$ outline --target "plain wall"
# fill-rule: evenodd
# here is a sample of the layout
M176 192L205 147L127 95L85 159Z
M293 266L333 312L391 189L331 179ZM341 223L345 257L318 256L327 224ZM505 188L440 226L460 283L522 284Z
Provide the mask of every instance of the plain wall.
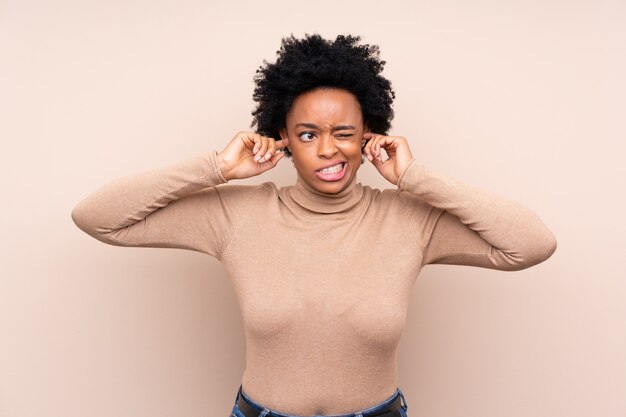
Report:
M2 212L2 252L0 288L0 417L227 416L243 373L245 348L241 318L233 289L219 261L206 255L181 249L123 248L103 244L80 231L69 218L73 206L100 185L118 177L158 167L225 146L238 130L251 130L253 75L264 59L274 63L282 36L318 33L333 39L338 34L362 35L362 43L378 44L397 97L391 135L408 137L413 155L432 169L502 194L532 208L555 234L559 248L548 261L523 271L508 272L461 266L428 265L415 285L397 361L410 417L626 416L626 285L624 279L626 107L626 4L622 1L433 1L429 2L335 1L68 1L0 0L0 112ZM295 183L294 165L286 158L276 169L243 182ZM360 182L381 188L394 188L367 162L358 173Z

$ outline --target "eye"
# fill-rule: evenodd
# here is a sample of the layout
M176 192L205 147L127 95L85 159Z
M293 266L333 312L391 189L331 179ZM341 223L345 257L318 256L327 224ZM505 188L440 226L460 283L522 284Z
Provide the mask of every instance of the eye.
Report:
M302 136L308 134L315 134L312 132L303 132L298 135L299 138L304 140L306 142L310 141L311 140L313 139L303 139Z
M308 138L303 138L304 135L315 135L315 133L313 132L303 132L298 135L298 137L301 139L306 142L309 142L313 140L312 138L306 139ZM348 138L353 136L353 134L343 134L341 135L336 135L336 137L343 138Z

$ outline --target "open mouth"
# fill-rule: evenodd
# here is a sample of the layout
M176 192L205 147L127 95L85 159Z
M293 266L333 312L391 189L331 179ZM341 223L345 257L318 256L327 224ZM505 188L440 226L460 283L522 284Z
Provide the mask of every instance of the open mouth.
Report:
M335 181L340 180L344 177L346 170L347 162L342 162L334 166L315 171L317 176L321 179L325 181Z
M344 169L345 163L346 162L342 162L332 167L325 168L323 169L317 170L317 172L325 174L335 173L339 172Z

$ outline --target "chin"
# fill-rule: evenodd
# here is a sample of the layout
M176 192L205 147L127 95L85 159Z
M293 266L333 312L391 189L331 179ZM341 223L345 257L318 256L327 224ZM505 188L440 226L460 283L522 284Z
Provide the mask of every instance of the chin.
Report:
M345 189L351 183L355 173L349 171L341 180L335 181L323 181L316 177L316 183L321 191L329 193L337 193Z

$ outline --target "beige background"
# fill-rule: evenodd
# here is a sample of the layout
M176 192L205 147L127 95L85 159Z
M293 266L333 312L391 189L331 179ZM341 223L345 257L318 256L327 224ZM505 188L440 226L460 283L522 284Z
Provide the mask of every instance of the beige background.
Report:
M80 199L106 181L224 147L238 130L250 130L254 73L264 59L273 62L283 36L317 32L332 39L339 33L360 34L364 42L380 45L385 71L397 93L392 134L409 137L413 154L431 168L517 200L535 210L556 235L559 249L547 262L523 271L509 272L447 265L427 266L414 286L406 329L399 350L400 386L406 395L410 417L626 416L626 323L624 257L626 66L626 3L619 1L436 1L428 2L336 1L86 1L0 0L0 111L2 214L2 250L0 290L0 417L51 416L228 416L243 372L245 348L241 318L229 280L217 259L185 250L110 247L82 233L71 221L70 211ZM276 169L245 182L273 181L282 186L295 182L293 164L286 158ZM359 181L382 188L392 187L367 163L359 172Z

